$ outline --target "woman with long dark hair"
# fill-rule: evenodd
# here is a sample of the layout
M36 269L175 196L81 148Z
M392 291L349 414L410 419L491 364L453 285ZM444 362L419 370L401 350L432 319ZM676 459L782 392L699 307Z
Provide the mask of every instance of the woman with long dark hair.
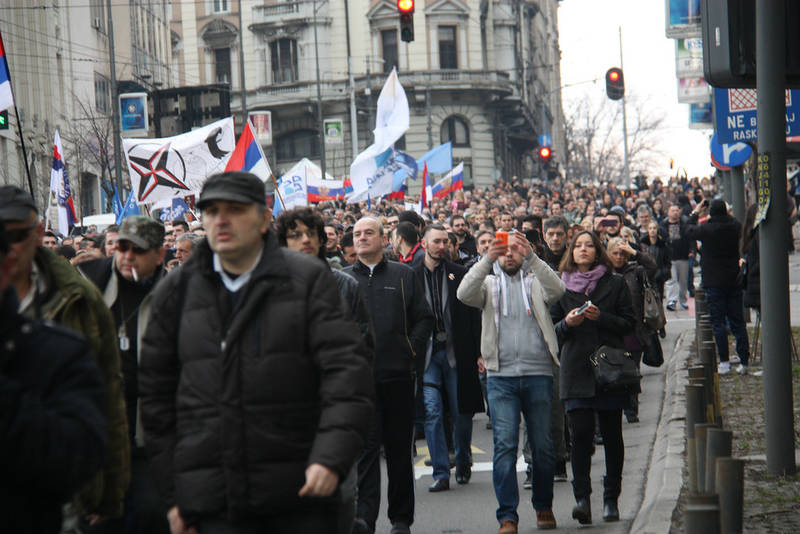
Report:
M560 266L567 292L551 310L561 349L560 395L565 404L571 437L571 462L573 474L573 491L576 501L572 516L582 524L591 524L592 518L589 498L591 491L590 469L596 414L605 449L606 475L603 481L604 521L615 521L619 519L617 502L621 489L621 478L624 459L624 446L622 434L622 411L630 405L630 393L613 394L596 390L590 356L601 346L625 348L624 337L633 332L634 315L630 293L623 277L613 274L613 267L598 236L589 230L578 233L571 242ZM587 301L592 301L584 311L579 310Z

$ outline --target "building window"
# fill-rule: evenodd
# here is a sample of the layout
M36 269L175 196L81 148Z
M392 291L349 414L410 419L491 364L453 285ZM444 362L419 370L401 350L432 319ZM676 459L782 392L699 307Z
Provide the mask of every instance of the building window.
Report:
M216 83L231 83L231 57L230 48L220 48L214 50L215 65L216 73Z
M230 8L230 4L229 0L213 0L213 13L224 13L229 12Z
M455 116L450 116L442 123L441 130L441 143L452 142L452 147L470 147L469 128L466 122L462 119Z
M297 44L295 40L291 39L280 39L270 43L273 80L274 83L291 83L297 81L298 77L297 72Z
M464 162L463 175L464 188L470 190L474 188L474 183L472 171L472 167L471 163Z
M95 78L94 82L95 90L95 108L98 113L106 113L110 112L110 87L109 80L103 76L95 72Z
M90 15L92 27L102 33L106 32L105 2L106 1L95 0L90 5Z
M276 146L277 158L278 161L296 161L304 157L311 159L320 158L319 137L319 132L315 130L297 130L280 136L277 140Z
M440 69L458 69L458 64L456 38L456 26L438 26Z
M398 52L397 29L392 29L390 30L382 30L381 34L382 50L384 63L383 64L383 69L384 73L390 73L394 67L398 67Z
M394 145L394 149L402 151L406 151L406 139L405 134L399 138L395 141Z

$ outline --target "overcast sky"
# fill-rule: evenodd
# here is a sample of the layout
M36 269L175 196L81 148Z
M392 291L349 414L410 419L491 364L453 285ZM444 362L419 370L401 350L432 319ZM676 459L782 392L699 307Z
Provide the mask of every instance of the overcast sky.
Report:
M559 3L559 38L562 52L561 73L563 86L598 78L598 83L581 84L563 89L564 114L569 115L570 102L578 98L605 98L604 74L609 67L619 66L619 27L622 26L623 53L626 93L636 95L646 102L646 108L663 110L667 120L661 136L663 150L667 155L659 168L663 176L676 173L669 170L669 156L674 158L676 167L685 167L689 176L708 176L714 171L710 165L709 140L712 130L689 130L689 105L677 103L677 80L675 74L675 40L665 37L665 0L564 0Z

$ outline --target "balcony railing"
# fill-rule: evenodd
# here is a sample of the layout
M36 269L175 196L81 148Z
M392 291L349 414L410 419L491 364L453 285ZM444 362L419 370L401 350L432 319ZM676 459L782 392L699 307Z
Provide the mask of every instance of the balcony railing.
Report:
M314 3L308 0L302 1L287 2L269 5L259 5L253 7L253 26L277 26L294 23L302 21L309 22L313 19L314 15L313 9ZM317 15L318 19L323 19L327 17L328 9L328 3L319 2L318 5Z

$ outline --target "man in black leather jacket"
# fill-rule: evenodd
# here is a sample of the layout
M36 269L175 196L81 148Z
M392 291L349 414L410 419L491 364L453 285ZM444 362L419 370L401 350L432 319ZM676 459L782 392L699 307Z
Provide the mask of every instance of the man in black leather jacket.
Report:
M412 459L413 422L415 414L415 375L423 372L428 339L433 327L433 315L427 302L422 282L409 266L385 259L383 251L383 225L374 217L363 217L354 226L354 239L358 260L343 271L355 277L364 292L375 332L376 342L374 368L376 387L377 424L373 428L364 453L359 462L359 490L357 524L361 533L374 531L380 500L380 444L384 446L387 460L389 505L388 516L393 525L392 534L407 534L414 517L414 479Z

